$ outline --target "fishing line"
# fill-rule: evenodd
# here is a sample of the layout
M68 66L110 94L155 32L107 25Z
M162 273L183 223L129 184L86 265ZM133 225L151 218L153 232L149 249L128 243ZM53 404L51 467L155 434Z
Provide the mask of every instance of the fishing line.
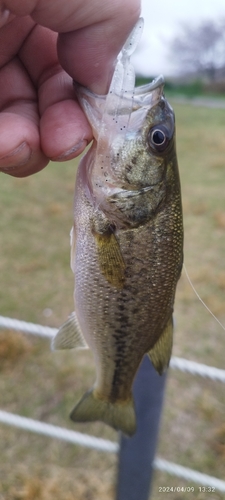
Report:
M186 268L185 264L183 264L183 267L187 277L188 281L190 285L197 297L200 301L202 304L222 328L225 332L225 327L213 313L205 303L198 293L193 284L190 278Z

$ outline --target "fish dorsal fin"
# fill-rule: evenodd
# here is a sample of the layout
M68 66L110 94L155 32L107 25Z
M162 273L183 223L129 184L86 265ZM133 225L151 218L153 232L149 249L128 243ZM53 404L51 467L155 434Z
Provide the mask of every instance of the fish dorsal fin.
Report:
M55 336L52 341L52 345L51 346L53 350L64 349L71 349L75 348L82 349L89 348L84 338L79 326L77 318L74 311L68 318L67 320L61 327Z
M113 232L107 232L103 234L96 233L94 234L97 248L99 263L102 273L106 279L109 283L117 288L123 288L125 279L125 264L121 252L119 244Z
M173 340L173 320L171 316L164 330L159 338L153 347L148 353L153 365L157 372L161 375L168 366L171 356Z

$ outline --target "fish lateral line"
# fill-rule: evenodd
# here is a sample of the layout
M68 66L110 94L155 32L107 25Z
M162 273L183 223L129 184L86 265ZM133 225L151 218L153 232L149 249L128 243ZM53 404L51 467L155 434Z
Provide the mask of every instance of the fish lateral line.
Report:
M198 293L192 282L192 281L187 271L185 264L183 264L183 266L186 276L191 287L197 297L202 304L212 317L214 318L224 331L225 331L225 327L206 304Z
M168 366L171 354L173 329L172 314L176 284L179 278L183 244L183 236L179 175L176 158L174 135L174 112L163 96L164 78L160 76L147 85L135 89L135 73L130 57L140 38L143 20L139 20L119 54L107 96L99 96L76 84L77 97L93 131L94 143L80 163L76 186L74 208L74 227L71 233L71 266L75 276L75 289L74 294L77 314L82 328L72 319L67 327L62 326L54 348L66 348L83 347L86 340L94 354L97 376L94 386L79 400L71 414L71 419L75 422L101 421L129 436L136 432L135 406L132 395L132 387L135 375L144 355L149 356L156 371L161 375Z

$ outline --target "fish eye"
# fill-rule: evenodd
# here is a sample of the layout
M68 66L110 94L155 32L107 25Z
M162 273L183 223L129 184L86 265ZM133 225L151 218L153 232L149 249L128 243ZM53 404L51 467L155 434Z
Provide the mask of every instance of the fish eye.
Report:
M168 134L165 127L163 126L155 126L150 130L149 134L150 146L155 150L159 152L163 152L166 148L168 144L169 140Z
M152 140L155 145L159 145L162 146L166 139L165 135L161 130L157 129L152 133Z

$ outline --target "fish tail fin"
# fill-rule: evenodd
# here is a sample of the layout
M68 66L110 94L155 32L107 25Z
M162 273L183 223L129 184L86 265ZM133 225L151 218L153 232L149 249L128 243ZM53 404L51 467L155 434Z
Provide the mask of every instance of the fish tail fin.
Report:
M125 435L131 436L136 432L136 418L133 398L132 395L128 401L112 403L108 401L98 398L94 390L91 390L84 394L84 395L77 404L72 411L70 417L74 422L80 422L101 421L107 424L116 430L121 430Z

